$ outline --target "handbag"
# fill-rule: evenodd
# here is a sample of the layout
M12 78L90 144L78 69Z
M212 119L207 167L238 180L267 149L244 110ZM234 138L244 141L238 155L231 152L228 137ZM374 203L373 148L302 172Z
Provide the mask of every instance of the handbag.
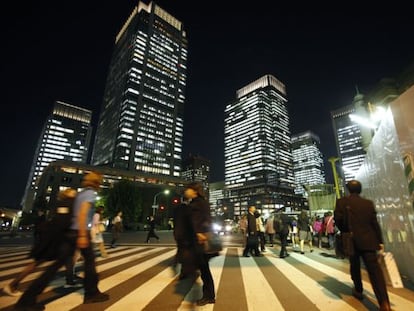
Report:
M344 227L348 228L348 231L344 232L337 232L335 236L335 245L336 255L343 258L353 256L355 252L354 242L352 229L350 225L349 218L349 205L348 207L347 205L346 210L344 217Z
M213 232L208 232L204 234L207 236L207 239L204 244L204 253L207 254L214 254L219 252L222 251L222 242L220 237L217 233Z

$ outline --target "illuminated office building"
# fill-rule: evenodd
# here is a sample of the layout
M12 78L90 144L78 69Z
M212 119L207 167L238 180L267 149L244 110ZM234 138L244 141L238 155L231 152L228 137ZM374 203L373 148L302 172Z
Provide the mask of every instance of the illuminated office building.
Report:
M59 160L64 160L82 163L86 163L88 158L88 154L91 135L91 122L92 112L88 110L59 101L56 101L51 114L47 119L42 131L35 154L28 181L23 199L22 205L25 210L30 210L38 187L38 181L44 170L51 162Z
M338 154L341 166L338 171L346 182L355 178L355 175L363 162L366 154L366 149L369 145L372 134L371 130L352 118L356 116L362 120L366 119L369 115L365 104L363 95L358 93L354 99L353 104L331 111L331 115L337 149Z
M320 150L320 140L318 136L310 131L306 131L292 136L291 142L292 146L293 166L295 182L295 193L303 196L306 192L304 188L305 185L318 185L325 184L325 177L323 156Z
M253 204L258 208L263 210L273 210L293 205L293 191L294 183L292 163L291 144L289 118L285 85L272 75L266 75L238 90L236 94L237 99L225 107L225 127L224 131L225 149L225 184L229 197L228 206L232 207L236 216L246 211L248 206Z
M225 199L226 195L224 180L219 182L209 183L209 198L210 208L212 216L223 216L227 211L227 207L223 205L223 200Z
M190 155L183 160L183 168L181 174L181 178L189 182L201 182L206 193L208 195L209 188L210 170L210 161L200 156L196 155Z
M117 36L110 66L100 115L92 158L92 165L100 165L158 175L180 176L181 170L183 132L183 113L185 97L187 50L187 39L182 23L153 2L147 5L139 2Z

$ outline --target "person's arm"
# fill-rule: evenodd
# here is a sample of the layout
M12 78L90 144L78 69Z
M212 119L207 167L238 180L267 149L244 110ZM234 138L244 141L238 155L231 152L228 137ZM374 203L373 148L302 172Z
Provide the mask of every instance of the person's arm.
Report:
M77 220L78 222L78 231L77 246L80 248L85 248L89 246L89 241L87 227L87 222L89 210L91 207L91 203L89 202L82 202L81 205Z

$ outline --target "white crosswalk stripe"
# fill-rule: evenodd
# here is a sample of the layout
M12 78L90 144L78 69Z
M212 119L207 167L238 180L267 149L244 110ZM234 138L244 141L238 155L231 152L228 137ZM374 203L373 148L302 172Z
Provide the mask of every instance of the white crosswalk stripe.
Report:
M110 294L111 299L107 302L88 305L90 309L115 311L158 310L178 310L233 311L232 305L239 301L237 309L241 311L292 310L297 306L308 311L317 310L342 311L353 310L375 310L377 302L368 279L364 279L364 293L367 297L362 303L351 296L352 283L349 274L339 268L335 258L325 259L315 254L308 256L292 252L288 259L279 259L277 249L267 251L264 257L242 257L242 248L232 247L225 248L220 256L211 259L210 264L216 290L217 303L195 308L194 301L200 297L202 283L199 277L194 283L189 283L184 293L177 293L179 283L170 265L176 250L171 246L144 246L123 246L108 250L109 258L97 258L97 270L101 278L99 284L100 290ZM62 291L65 280L61 269L58 275L39 298L40 302L48 297L46 301L46 310L83 310L83 289ZM28 249L17 248L16 250L0 250L0 288L6 286L21 270L29 261L27 257ZM408 289L391 289L389 293L393 309L397 311L414 310L414 292ZM1 294L0 299L0 311L10 311L18 298ZM26 288L32 280L42 273L47 263L41 266L23 281L22 289Z

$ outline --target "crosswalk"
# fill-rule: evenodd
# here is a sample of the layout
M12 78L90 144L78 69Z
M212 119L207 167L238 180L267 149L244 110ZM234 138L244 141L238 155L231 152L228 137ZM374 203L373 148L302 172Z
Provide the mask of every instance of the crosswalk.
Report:
M366 297L363 301L356 300L351 294L352 283L348 273L348 265L346 261L337 259L319 249L312 253L302 254L293 251L289 257L281 260L278 256L279 248L269 248L263 257L242 257L242 247L230 246L222 250L221 255L212 259L210 265L216 288L216 303L200 307L194 306L194 301L200 298L202 282L199 278L196 280L186 279L179 281L170 265L176 250L172 245L137 245L135 246L122 246L109 250L109 258L97 258L97 268L100 278L99 286L100 290L110 295L110 301L89 305L83 305L83 289L67 289L63 287L65 282L63 269L38 298L39 302L45 303L46 310L86 310L133 311L144 310L148 311L197 310L231 311L304 310L308 311L319 310L339 311L354 310L378 310L376 300L366 273L364 273L364 293ZM27 259L28 247L0 248L0 287L7 285L31 259ZM388 288L393 310L400 311L414 310L414 292L406 288ZM11 310L18 298L0 294L0 311ZM48 262L39 267L23 281L20 287L24 290L32 280L41 274Z

